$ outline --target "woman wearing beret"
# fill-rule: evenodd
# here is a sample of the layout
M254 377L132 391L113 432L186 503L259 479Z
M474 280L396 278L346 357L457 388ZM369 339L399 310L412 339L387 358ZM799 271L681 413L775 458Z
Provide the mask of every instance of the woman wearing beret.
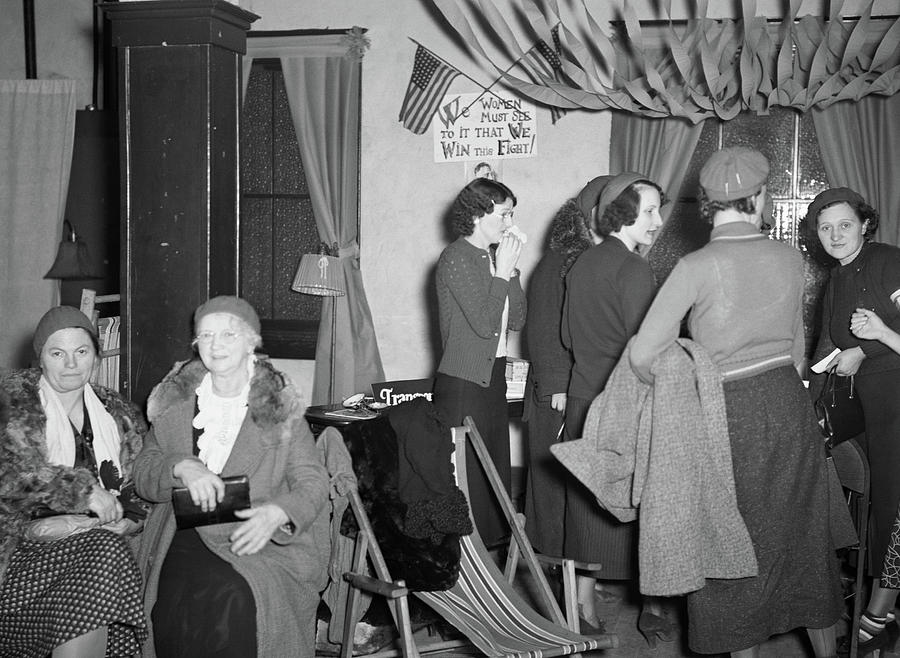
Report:
M562 321L562 341L572 351L573 365L567 389L564 438L568 440L581 438L586 415L594 398L601 393L627 342L637 329L656 291L656 284L650 266L635 250L637 246L652 244L654 234L662 224L660 211L663 200L661 188L641 174L628 172L613 176L598 177L589 182L575 200L602 242L582 252L566 275L566 290ZM623 524L597 505L595 497L581 483L570 478L566 496L564 557L581 561L602 563L602 578L612 580L630 580L636 576L636 523ZM587 624L599 628L602 624L595 611L595 577L582 573L577 580L577 598L581 616ZM654 627L647 638L655 643L657 628L664 639L671 638L668 620L647 608L641 624L642 630Z
M513 226L513 210L517 199L508 187L499 182L485 178L476 178L460 191L451 208L452 229L459 237L444 249L438 261L436 276L439 319L443 349L434 384L434 403L449 426L461 426L466 416L472 416L508 493L511 483L509 432L505 376L507 331L521 329L525 323L526 301L516 266L523 243ZM487 548L499 547L510 535L509 526L486 477L476 468L468 477L469 499L475 524ZM470 446L467 453L469 464L477 459Z
M141 602L141 577L128 542L141 528L145 511L135 495L131 479L134 457L141 448L146 425L138 409L112 390L88 383L100 359L96 328L80 310L66 305L50 309L38 323L32 343L41 368L15 371L0 380L0 392L5 406L0 428L0 655L22 657L76 657L133 656L148 635Z
M896 404L900 394L900 356L880 341L857 337L851 333L851 317L858 308L875 312L891 330L900 330L900 311L896 302L900 296L900 249L870 240L878 225L878 213L856 192L847 188L835 188L822 191L809 206L806 219L808 232L819 237L809 240L810 246L821 245L833 265L823 299L823 322L816 354L821 359L837 348L841 351L825 366L839 375L852 376L864 412L866 428L861 441L869 462L871 478L871 498L869 564L874 581L868 606L860 622L860 651L869 651L883 647L896 633L896 623L893 612L898 590L882 588L878 582L900 497L900 479L897 474L900 463L900 407ZM892 632L885 632L886 625Z
M681 258L661 288L636 335L630 352L632 367L641 379L651 383L653 361L677 338L685 314L692 339L704 348L721 371L737 504L754 546L759 575L735 580L707 579L703 588L688 594L689 644L695 652L757 656L759 645L772 635L800 627L807 628L817 657L835 655L834 625L843 611L838 566L830 531L825 453L809 396L798 374L805 353L803 317L804 280L802 254L792 247L769 239L760 231L766 204L768 163L762 153L740 146L715 151L700 171L700 213L714 224L708 245Z
M148 518L138 559L146 581L145 607L153 630L142 655L163 657L213 655L223 657L314 656L315 615L330 553L328 476L304 415L300 396L283 375L254 350L261 344L259 318L249 303L237 297L220 296L203 303L194 313L196 360L178 363L151 394L147 408L152 427L134 467L138 493L155 504ZM187 487L192 501L206 512L215 508L225 493L222 477L248 475L252 508L235 512L240 521L178 530L171 502L173 487Z

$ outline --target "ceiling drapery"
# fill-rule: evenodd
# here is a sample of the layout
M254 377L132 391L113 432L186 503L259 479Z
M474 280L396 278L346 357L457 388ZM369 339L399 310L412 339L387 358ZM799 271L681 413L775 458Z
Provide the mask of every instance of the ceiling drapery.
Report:
M560 17L556 0L517 0L519 10L502 16L491 0L432 0L451 26L475 53L494 66L502 83L538 103L553 107L622 110L649 117L683 116L695 123L714 116L727 120L746 110L765 114L770 107L823 108L842 100L857 100L869 94L891 95L900 90L900 18L872 18L873 0L868 0L858 17L842 18L842 0L832 0L829 21L817 16L797 16L802 0L790 0L789 14L776 24L756 14L756 0L743 0L741 19L707 19L708 0L698 2L697 18L675 21L670 19L671 2L660 2L666 20L643 26L628 3L623 3L622 28L608 35L585 6L582 18L565 23ZM563 75L533 79L518 75L510 63L525 55L539 40L550 44L557 35ZM513 35L526 33L524 44Z

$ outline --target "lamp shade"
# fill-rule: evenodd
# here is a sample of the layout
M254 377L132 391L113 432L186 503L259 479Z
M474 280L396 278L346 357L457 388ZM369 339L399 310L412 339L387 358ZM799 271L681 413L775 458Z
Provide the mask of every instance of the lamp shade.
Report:
M301 259L298 269L291 286L292 290L306 294L320 296L341 296L345 295L344 279L339 258L324 254L305 254Z
M93 271L92 264L87 245L82 239L77 236L74 229L66 219L64 225L67 230L67 236L60 242L55 260L49 271L44 275L44 279L54 279L67 280L101 278L101 275Z

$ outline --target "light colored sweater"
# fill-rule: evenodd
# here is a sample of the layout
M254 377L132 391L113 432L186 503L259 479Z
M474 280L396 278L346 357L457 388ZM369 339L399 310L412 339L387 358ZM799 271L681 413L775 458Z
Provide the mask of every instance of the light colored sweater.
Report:
M769 239L750 223L732 222L715 227L706 246L680 259L661 289L643 320L631 350L631 362L640 377L649 382L652 362L678 336L684 314L690 312L688 323L691 337L706 349L727 380L744 378L784 365L800 363L805 353L803 315L804 278L802 255L792 247Z

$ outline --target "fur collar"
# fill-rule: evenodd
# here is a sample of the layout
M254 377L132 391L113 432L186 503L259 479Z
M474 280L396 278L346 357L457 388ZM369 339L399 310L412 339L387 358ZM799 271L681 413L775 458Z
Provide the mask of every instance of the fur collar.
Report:
M284 422L294 412L299 397L294 388L283 373L276 370L267 358L258 355L251 383L248 401L248 411L254 423L263 428L268 428ZM151 424L173 406L194 399L195 392L207 370L201 361L196 358L191 360L178 362L159 384L152 391L148 401L148 416Z
M8 422L10 429L16 428L32 445L44 446L44 430L46 422L45 414L40 402L39 391L40 368L12 371L0 381L2 388L9 400ZM92 389L119 427L122 440L121 465L130 464L142 447L143 437L147 430L147 425L139 409L116 392L103 386L91 384Z

